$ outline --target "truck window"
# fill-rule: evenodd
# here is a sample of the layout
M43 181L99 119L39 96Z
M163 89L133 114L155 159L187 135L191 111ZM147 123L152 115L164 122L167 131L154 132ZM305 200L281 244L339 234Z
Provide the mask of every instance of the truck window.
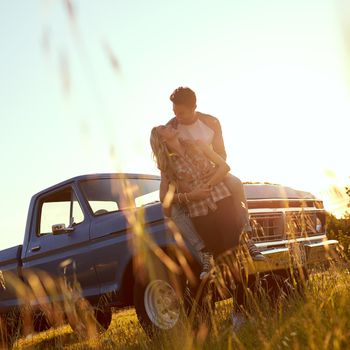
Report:
M39 219L38 235L46 235L52 233L52 225L57 224L65 224L67 227L72 225L81 223L84 219L83 212L73 190L69 187L55 192L43 197L40 201Z
M112 201L106 201L100 200L94 201L92 200L88 202L92 210L95 215L100 215L106 213L106 212L117 211L119 210L118 204L116 202Z
M125 179L119 178L111 178L107 179L99 179L85 180L80 182L81 189L94 215L100 215L121 210L125 210L132 207L139 207L159 201L159 190L160 180L156 179L138 178Z

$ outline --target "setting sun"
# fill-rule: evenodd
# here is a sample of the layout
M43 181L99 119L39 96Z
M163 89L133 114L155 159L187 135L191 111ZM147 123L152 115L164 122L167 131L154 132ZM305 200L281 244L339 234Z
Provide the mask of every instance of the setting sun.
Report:
M38 2L30 8L13 0L2 13L2 25L12 36L2 38L2 78L0 84L2 100L2 128L7 131L2 137L3 163L9 171L2 174L3 212L2 230L11 233L1 242L5 246L13 244L19 240L24 227L28 200L35 192L70 177L87 173L124 172L158 173L149 147L149 134L152 127L167 122L173 115L169 95L177 86L189 86L197 93L197 110L218 117L221 123L232 173L246 181L265 181L292 186L311 192L325 201L327 208L341 216L346 206L345 186L349 184L349 170L344 155L348 149L347 122L350 110L348 76L348 53L344 40L348 35L344 20L346 6L341 7L338 1L282 3L278 1L267 2L252 1L245 2L191 3L179 1L170 5L159 1L148 3L124 3L119 7L109 0L102 6L76 1L68 7L60 2ZM334 178L324 174L328 168L334 173ZM16 219L12 216L14 205L17 209ZM11 190L10 183L16 183L16 191ZM339 190L334 196L335 185ZM181 21L176 17L181 12Z

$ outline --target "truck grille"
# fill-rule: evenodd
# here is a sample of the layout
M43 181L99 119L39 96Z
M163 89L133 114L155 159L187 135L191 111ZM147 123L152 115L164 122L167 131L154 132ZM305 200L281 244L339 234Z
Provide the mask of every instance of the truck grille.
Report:
M286 213L285 218L287 238L300 237L305 237L316 233L316 218L317 220L316 212L309 212L302 211L298 212L294 212Z
M250 213L251 221L251 225L253 229L253 241L265 241L296 238L309 236L310 235L318 234L316 230L317 218L317 211L282 211L284 212L266 213Z
M253 229L253 240L260 241L266 241L280 239L283 237L284 227L284 220L283 215L280 211L279 213L261 213L251 214L251 225Z

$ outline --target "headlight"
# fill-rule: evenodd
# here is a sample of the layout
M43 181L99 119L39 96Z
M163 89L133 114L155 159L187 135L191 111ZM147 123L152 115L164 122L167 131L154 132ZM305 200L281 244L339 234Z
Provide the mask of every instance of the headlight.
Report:
M323 226L321 220L318 218L316 218L316 232L321 233L322 231Z

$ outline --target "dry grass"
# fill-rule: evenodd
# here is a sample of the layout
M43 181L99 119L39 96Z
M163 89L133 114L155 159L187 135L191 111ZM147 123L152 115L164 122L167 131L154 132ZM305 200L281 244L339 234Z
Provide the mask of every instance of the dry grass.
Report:
M350 339L350 310L347 306L350 302L349 290L350 284L350 277L347 265L339 262L326 270L319 270L312 273L308 281L291 277L288 282L282 280L277 291L267 290L264 278L254 285L246 284L244 270L240 264L250 254L242 250L236 254L224 256L216 263L225 267L217 270L211 286L204 290L203 295L209 306L206 310L193 308L188 316L183 315L179 327L172 332L160 334L151 339L145 333L138 322L134 309L123 310L114 313L111 325L106 333L100 334L95 322L91 305L81 297L81 291L76 278L73 284L63 279L55 279L43 272L27 272L23 281L4 272L3 280L10 284L23 304L23 310L21 314L24 335L14 343L14 349L170 349L315 349L345 349ZM133 233L133 248L138 259L134 261L135 273L142 267L150 278L157 273L157 265L151 264L155 256L174 276L174 280L181 274L189 280L195 275L187 262L186 254L181 248L170 257L157 245L146 232L143 219L144 215L143 211L132 207L133 189L126 184L126 200L130 202L127 218ZM34 334L35 312L39 311L44 314L49 323L55 327L39 334ZM233 309L235 314L240 313L245 317L245 323L239 328L232 328ZM210 294L204 291L214 291L228 300L217 303L213 309L210 299ZM178 246L183 248L184 244L177 230L173 229L174 238ZM243 288L239 288L231 282L239 280L243 283ZM79 332L73 332L71 327L64 325L67 321ZM302 259L294 259L291 264L299 264ZM240 299L235 297L239 294L244 300L244 308ZM58 301L60 295L64 295L63 302Z
M231 315L233 308L232 299L216 303L215 310L208 315L212 326L210 330L204 325L199 327L194 331L190 326L188 319L184 321L184 327L172 334L162 335L151 340L146 335L138 322L134 309L127 309L116 311L113 315L112 323L107 332L81 340L70 327L65 325L36 334L31 334L17 340L14 345L14 349L133 349L254 349L343 349L350 348L350 310L348 306L350 302L350 275L347 266L338 264L325 271L316 271L311 274L303 295L292 293L288 296L284 293L272 302L269 296L263 292L253 295L248 289L246 293L251 296L243 312L246 317L246 321L240 329L232 329Z

